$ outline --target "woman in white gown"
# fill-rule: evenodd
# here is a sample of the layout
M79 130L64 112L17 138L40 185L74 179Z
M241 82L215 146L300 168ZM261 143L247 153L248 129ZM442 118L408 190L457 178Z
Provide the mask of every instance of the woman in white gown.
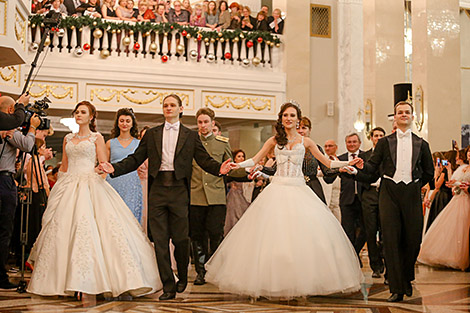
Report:
M306 149L310 150L317 159L329 167L338 167L347 166L349 162L332 161L323 155L311 139L300 136L296 130L302 114L298 105L290 102L282 105L276 128L277 134L266 142L263 147L253 158L237 164L241 167L252 167L274 147L277 164L277 171L271 183L256 199L226 237L207 264L207 281L217 285L221 291L257 297L290 298L311 295L322 295L340 292L351 292L359 290L363 277L355 251L338 221L328 208L305 183L302 171L302 164ZM352 160L350 165L358 162Z
M31 253L29 261L34 263L34 268L27 292L45 296L54 295L72 295L76 292L87 294L102 294L115 297L127 292L134 297L154 292L162 288L153 248L134 216L116 191L100 176L95 171L96 160L103 162L107 160L106 149L102 135L95 132L96 109L90 102L82 101L74 108L73 115L80 128L78 134L67 134L64 139L62 163L58 180L51 192L43 218L41 231Z

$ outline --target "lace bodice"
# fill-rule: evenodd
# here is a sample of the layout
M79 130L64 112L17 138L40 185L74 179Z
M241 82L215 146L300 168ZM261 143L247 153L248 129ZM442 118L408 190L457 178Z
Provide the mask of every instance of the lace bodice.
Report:
M75 144L72 140L76 134L71 133L65 136L66 142L65 150L66 150L68 161L68 174L83 174L94 173L94 169L96 161L96 151L95 142L97 137L97 133L92 133L88 139L81 141Z
M275 176L286 177L303 178L302 166L305 154L305 149L302 137L302 142L297 144L290 150L285 147L281 149L276 145L275 149L275 153L277 166L277 170Z
M470 182L470 171L468 168L465 172L464 169L468 167L470 165L461 165L453 174L451 179L454 180L461 182Z

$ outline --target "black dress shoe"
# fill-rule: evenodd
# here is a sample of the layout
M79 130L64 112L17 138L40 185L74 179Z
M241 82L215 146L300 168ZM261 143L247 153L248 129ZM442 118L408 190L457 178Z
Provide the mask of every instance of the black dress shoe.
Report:
M387 300L387 302L398 302L403 301L403 294L401 294L393 293Z
M176 295L176 293L174 292L164 292L159 298L160 301L164 301L168 300L175 299Z
M14 289L18 287L18 285L16 284L14 284L7 280L0 282L0 289Z
M176 284L176 291L177 293L181 293L185 291L187 285L187 281L183 281L179 280Z
M374 271L373 270L372 278L380 278L381 276L380 271L378 270Z
M411 297L413 293L413 288L411 282L407 282L407 284L405 288L405 292L406 296Z
M195 279L193 284L196 285L203 285L207 282L205 282L204 274L200 273L201 274L197 274L197 275L196 279Z

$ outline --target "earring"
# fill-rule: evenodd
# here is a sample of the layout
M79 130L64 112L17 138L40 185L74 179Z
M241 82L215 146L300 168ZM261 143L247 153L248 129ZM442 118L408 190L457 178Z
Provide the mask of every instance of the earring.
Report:
M300 128L300 124L299 120L296 124L296 127L297 129Z

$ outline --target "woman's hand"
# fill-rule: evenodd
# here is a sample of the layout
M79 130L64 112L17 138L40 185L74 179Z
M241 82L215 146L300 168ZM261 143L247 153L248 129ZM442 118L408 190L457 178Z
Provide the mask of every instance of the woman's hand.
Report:
M361 158L356 158L352 160L347 163L351 166L355 166L360 169L363 169L364 163L363 159Z

